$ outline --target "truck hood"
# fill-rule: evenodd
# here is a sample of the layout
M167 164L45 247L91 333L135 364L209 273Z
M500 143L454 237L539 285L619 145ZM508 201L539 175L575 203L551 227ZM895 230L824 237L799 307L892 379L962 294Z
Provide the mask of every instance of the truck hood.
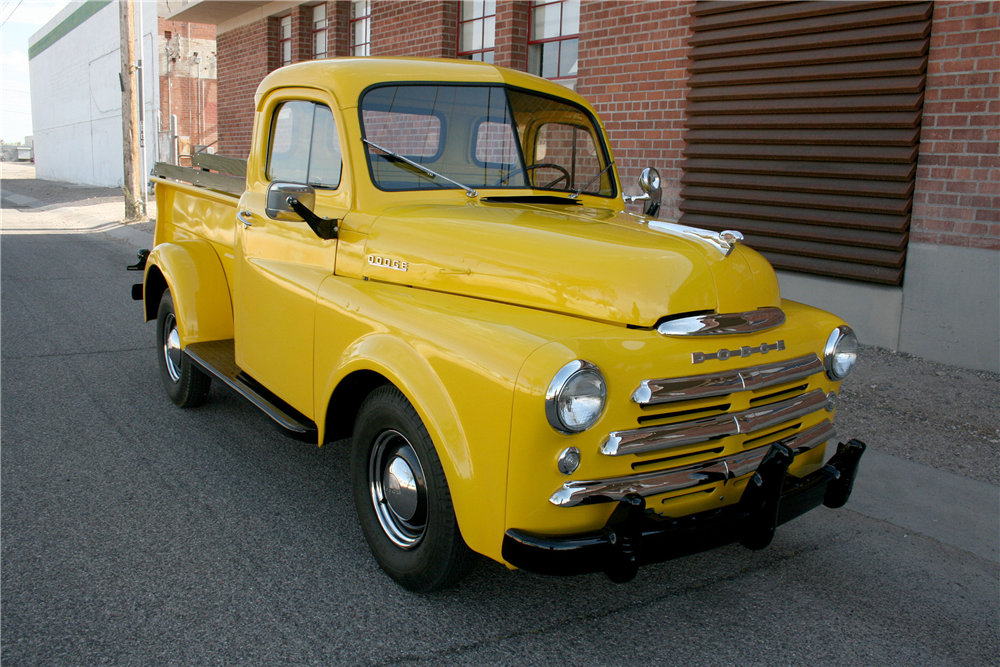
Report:
M376 220L367 236L365 278L537 308L613 323L650 328L667 316L703 311L726 313L779 305L778 285L770 266L753 251L742 247L732 250L717 234L624 212L574 205L539 205L478 201L463 205L417 205L392 208Z

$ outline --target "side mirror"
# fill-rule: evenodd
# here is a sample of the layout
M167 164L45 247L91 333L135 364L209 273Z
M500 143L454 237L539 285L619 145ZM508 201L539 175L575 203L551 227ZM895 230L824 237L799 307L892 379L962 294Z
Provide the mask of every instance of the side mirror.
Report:
M661 193L661 180L658 171L652 167L648 167L642 171L638 179L639 184L644 193L643 195L635 196L625 196L623 197L626 202L644 201L644 214L652 217L656 217L660 211Z
M658 215L660 208L662 191L661 190L661 181L660 176L657 170L651 167L648 167L641 172L638 180L641 188L647 196L645 200L644 209L644 214L654 217Z
M287 201L291 197L299 201L302 205L311 210L315 208L315 191L313 187L307 185L279 182L274 182L268 187L265 210L268 217L275 220L296 221L303 221L302 216L293 209Z
M278 220L305 222L319 238L326 240L338 238L339 229L338 220L320 217L313 212L315 205L315 191L312 186L279 182L275 182L268 186L265 211L268 217Z

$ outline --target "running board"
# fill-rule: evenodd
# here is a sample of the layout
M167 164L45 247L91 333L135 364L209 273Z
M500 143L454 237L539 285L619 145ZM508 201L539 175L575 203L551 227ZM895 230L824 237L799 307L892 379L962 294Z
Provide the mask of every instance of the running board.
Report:
M300 441L316 444L318 440L318 429L313 422L240 370L235 361L235 345L233 339L206 342L192 343L184 347L184 352L195 365L213 377L219 379L238 394L260 409L272 419L276 428L285 435Z

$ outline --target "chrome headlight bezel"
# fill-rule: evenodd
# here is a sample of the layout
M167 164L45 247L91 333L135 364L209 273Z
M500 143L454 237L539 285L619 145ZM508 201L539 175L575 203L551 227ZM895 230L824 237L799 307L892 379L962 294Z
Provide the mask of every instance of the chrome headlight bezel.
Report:
M831 333L827 341L824 351L824 364L828 378L832 380L839 381L847 377L856 364L858 343L857 338L852 329L846 325L842 325L835 328ZM844 353L845 347L853 349L854 360L844 373L838 373L834 362L837 354Z
M571 435L585 431L594 426L603 414L607 404L607 391L606 382L599 368L594 364L585 360L574 360L563 366L555 375L549 385L545 395L545 411L548 422L557 432L567 435ZM572 379L584 373L589 374L594 374L599 378L601 389L601 401L600 408L588 422L579 426L567 425L560 414L559 404L563 393Z

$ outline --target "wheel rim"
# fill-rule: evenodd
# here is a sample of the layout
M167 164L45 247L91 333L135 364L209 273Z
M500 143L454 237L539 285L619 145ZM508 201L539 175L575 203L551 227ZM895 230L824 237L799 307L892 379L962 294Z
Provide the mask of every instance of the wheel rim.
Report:
M425 477L416 452L405 437L396 430L386 430L379 434L371 450L368 473L368 479L374 511L385 534L397 546L404 549L412 549L420 543L426 531L427 501Z
M181 350L178 331L175 318L172 313L168 313L164 319L163 330L163 355L167 371L173 382L178 382L181 375Z

